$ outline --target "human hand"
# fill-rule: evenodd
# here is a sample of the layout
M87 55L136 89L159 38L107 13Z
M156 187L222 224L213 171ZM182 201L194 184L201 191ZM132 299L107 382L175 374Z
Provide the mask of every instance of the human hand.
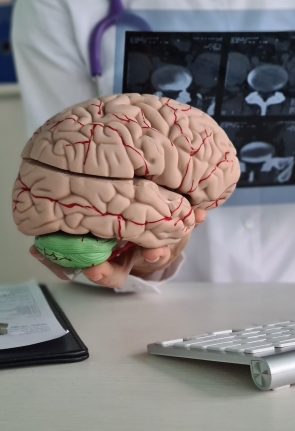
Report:
M104 287L116 289L122 287L129 273L140 277L145 278L150 274L168 267L181 253L190 238L190 234L188 234L177 243L162 247L151 249L147 249L137 246L122 254L110 261L82 270L85 276L92 282ZM64 268L50 261L36 249L36 247L32 246L29 253L44 265L58 277L63 280L71 280L72 271L68 268ZM200 209L194 209L195 215L196 226L203 222L206 218L207 212Z

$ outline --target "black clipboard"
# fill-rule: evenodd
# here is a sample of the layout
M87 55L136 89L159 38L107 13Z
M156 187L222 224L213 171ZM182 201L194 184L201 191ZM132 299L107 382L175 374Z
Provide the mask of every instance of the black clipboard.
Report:
M63 336L56 339L35 344L27 346L13 348L0 350L0 368L12 367L63 363L83 361L89 357L88 349L78 335L68 319L60 307L54 299L48 289L44 284L38 284L44 296L57 319L65 330L69 332Z

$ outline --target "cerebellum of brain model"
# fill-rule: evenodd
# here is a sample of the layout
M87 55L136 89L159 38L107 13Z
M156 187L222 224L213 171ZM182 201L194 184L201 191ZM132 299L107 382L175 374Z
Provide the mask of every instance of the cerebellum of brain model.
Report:
M128 243L148 248L154 248L175 243L191 232L195 225L194 208L213 209L224 203L234 191L240 174L236 151L226 134L211 117L199 110L167 98L150 95L130 94L121 94L86 101L71 107L53 117L36 131L23 150L21 166L13 190L13 217L18 228L22 233L36 237L35 244L39 251L61 266L80 268L98 264L112 256L116 249L123 249Z

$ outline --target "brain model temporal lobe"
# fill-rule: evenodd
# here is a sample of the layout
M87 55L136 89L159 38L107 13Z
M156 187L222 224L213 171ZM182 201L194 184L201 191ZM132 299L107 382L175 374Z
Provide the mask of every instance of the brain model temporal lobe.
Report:
M13 211L14 221L23 234L35 236L35 246L50 259L63 266L83 268L106 261L117 250L131 243L150 248L176 243L192 230L195 225L194 208L209 209L218 207L228 199L234 190L240 174L239 164L234 147L225 133L211 117L199 110L167 98L160 98L152 95L122 94L87 101L71 107L53 117L36 131L23 150L21 167L13 189Z

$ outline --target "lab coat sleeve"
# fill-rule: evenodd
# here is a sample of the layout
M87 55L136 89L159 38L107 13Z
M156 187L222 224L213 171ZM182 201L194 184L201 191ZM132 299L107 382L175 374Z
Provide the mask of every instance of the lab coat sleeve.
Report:
M68 106L90 98L95 95L95 88L89 73L89 68L79 50L71 20L71 16L67 9L67 4L61 1L37 0L18 0L14 7L11 38L17 72L25 110L26 120L29 136L50 117Z

